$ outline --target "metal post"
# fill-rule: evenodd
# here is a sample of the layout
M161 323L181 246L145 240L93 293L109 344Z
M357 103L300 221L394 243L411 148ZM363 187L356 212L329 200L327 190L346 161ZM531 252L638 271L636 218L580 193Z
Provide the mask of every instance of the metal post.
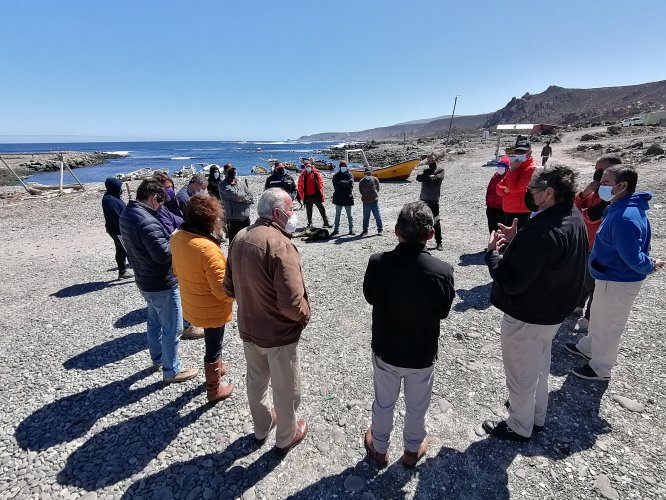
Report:
M451 117L448 131L446 143L449 144L449 141L451 130L453 119L454 118L458 95L456 95L454 101L453 111Z
M19 181L29 194L33 194L30 190L28 186L24 183L20 176L7 164L2 156L0 156L0 160Z

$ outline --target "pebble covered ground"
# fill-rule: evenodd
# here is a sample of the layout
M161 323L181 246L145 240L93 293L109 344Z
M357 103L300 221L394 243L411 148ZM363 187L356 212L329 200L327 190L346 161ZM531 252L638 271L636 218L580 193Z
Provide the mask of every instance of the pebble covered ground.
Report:
M479 427L483 419L504 416L505 384L499 344L500 312L488 304L490 282L482 252L487 240L484 206L485 187L493 169L479 167L494 153L493 144L476 141L455 147L466 153L446 156L442 203L444 251L432 253L454 265L457 296L449 318L442 322L436 381L429 416L430 447L426 458L412 471L401 466L404 401L398 402L389 468L380 471L364 459L363 434L369 423L372 392L370 354L371 307L363 301L361 283L369 255L395 246L392 230L401 204L418 198L418 182L382 183L380 203L386 229L379 237L372 222L369 237L346 236L346 219L341 224L342 237L325 242L295 241L301 253L314 315L300 342L304 398L299 414L310 422L309 436L282 461L271 451L274 435L259 449L251 440L253 430L245 393L245 363L235 321L228 325L222 354L230 369L225 379L237 385L233 397L212 407L206 404L202 373L196 380L164 387L160 375L148 371L144 303L133 281L116 281L112 241L103 231L100 184L89 185L86 192L45 200L25 199L16 188L1 188L0 327L0 498L125 498L129 499L310 498L664 498L666 494L665 426L666 380L664 365L666 318L666 271L649 277L635 303L623 338L619 362L609 383L583 381L568 374L580 361L563 349L576 318L571 316L563 325L554 341L550 405L545 431L523 445L487 439ZM653 255L666 257L666 176L664 160L640 164L640 188L655 192L650 213L653 226ZM573 132L556 145L554 161L578 166L586 183L593 169L590 158L570 156L583 132ZM203 340L181 342L184 365L202 368ZM249 178L250 187L258 198L264 179ZM353 215L359 231L361 210L358 195ZM330 174L325 174L330 195Z

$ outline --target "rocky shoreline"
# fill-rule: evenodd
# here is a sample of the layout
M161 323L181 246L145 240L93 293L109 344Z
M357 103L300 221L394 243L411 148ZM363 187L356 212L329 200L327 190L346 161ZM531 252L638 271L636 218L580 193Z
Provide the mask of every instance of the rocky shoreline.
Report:
M124 157L123 154L100 152L86 152L65 151L61 152L35 153L6 153L1 155L5 162L7 162L17 174L23 178L37 172L50 171L54 171L60 169L60 155L62 155L62 159L71 169L102 164L110 160ZM3 165L0 169L0 185L13 184L17 179Z

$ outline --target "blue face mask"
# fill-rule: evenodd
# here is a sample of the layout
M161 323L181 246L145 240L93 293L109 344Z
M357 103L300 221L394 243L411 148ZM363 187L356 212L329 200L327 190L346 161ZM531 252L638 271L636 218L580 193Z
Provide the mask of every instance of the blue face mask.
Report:
M345 165L345 167L340 167L340 171L343 172L343 173L348 171L348 169Z
M614 186L599 186L598 190L598 194L601 199L607 202L611 202L614 198L615 196L617 196L612 194L612 190Z

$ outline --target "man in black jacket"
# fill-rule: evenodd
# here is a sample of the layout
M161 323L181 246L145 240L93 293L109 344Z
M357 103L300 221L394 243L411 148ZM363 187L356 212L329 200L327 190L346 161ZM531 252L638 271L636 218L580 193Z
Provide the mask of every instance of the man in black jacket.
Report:
M438 169L437 156L433 153L428 156L428 166L424 169L422 173L416 176L416 180L422 183L420 196L420 200L424 201L432 211L435 218L435 224L434 228L435 232L436 250L443 251L441 227L439 214L440 212L439 202L441 194L441 187L445 174L445 168L439 167Z
M529 441L532 432L543 430L548 400L548 378L550 366L552 340L564 319L574 310L582 287L586 264L587 234L581 214L573 205L576 172L567 167L562 166L537 172L531 180L525 195L525 204L532 212L529 222L516 233L516 224L509 228L502 225L500 231L492 232L485 259L493 279L491 303L505 313L501 325L501 345L509 398L509 418L500 422L486 420L483 424L484 430L493 437L521 442ZM497 252L508 243L503 255Z
M110 177L105 180L106 192L102 199L102 206L106 231L113 240L115 247L115 259L117 263L119 275L118 279L132 278L131 272L127 270L127 254L119 237L120 233L119 222L120 215L126 206L125 202L121 199L122 189L122 182L116 178Z
M293 178L286 170L284 164L280 161L276 161L274 165L274 172L270 174L266 180L264 189L266 190L272 188L280 188L287 192L292 199L292 203L297 197L297 193L296 184ZM302 208L302 203L299 201Z
M407 203L400 212L395 228L399 243L394 250L374 255L370 258L363 283L364 297L373 306L372 321L372 343L375 398L372 409L372 423L365 435L365 446L370 456L381 466L387 465L389 441L393 423L393 413L403 378L406 407L405 424L403 433L404 445L403 464L412 467L426 454L427 446L425 423L434 381L434 364L437 356L440 321L447 317L454 297L453 269L449 264L431 256L425 248L426 241L434 236L432 212L424 202Z
M183 323L180 294L177 280L172 269L169 235L157 218L157 213L167 198L167 192L157 180L144 180L137 189L136 200L130 201L120 217L120 233L130 261L134 269L137 287L147 303L147 330L148 346L154 371L163 368L163 379L165 383L183 382L196 376L199 370L181 368L178 353L179 340L183 330Z

